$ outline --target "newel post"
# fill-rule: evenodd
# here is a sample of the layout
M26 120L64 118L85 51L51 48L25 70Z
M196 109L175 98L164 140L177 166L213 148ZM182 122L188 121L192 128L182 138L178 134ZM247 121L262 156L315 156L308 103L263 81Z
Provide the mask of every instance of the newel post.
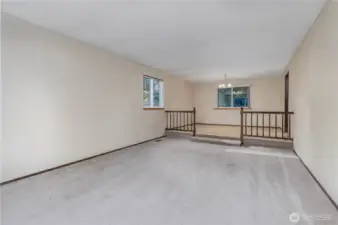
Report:
M196 109L194 106L193 111L193 136L197 135L196 134Z
M243 116L244 112L243 111L243 107L241 107L240 114L240 118L241 116L240 121L241 125L240 126L240 146L243 146L244 144L243 129Z

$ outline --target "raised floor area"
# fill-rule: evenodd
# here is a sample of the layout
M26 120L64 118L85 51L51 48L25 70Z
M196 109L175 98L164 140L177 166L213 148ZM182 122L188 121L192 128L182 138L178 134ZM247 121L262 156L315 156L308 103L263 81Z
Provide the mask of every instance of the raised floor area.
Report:
M233 138L240 138L241 127L236 125L230 125L208 124L197 124L196 127L196 134L199 135L207 135L224 137ZM250 127L249 126L243 128L243 132L247 134L248 135L256 136L256 135L260 136L273 137L283 138L283 134L286 138L288 134L284 134L282 133L282 129L280 128L274 129L276 128L270 128L254 127L256 126Z

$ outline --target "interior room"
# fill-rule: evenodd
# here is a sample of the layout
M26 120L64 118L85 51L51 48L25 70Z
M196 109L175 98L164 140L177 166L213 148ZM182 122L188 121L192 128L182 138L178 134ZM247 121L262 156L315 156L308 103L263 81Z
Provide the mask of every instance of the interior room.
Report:
M286 225L291 224L338 225L338 102L335 98L338 79L338 2L330 0L176 1L74 1L4 0L1 6L1 86L0 223L4 225L160 225Z

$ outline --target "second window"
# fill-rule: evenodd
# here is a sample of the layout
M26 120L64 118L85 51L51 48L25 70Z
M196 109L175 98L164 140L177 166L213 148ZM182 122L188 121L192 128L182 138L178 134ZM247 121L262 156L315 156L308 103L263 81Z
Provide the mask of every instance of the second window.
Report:
M218 91L218 107L221 108L232 108L249 107L250 105L250 87L230 87L228 88L219 88Z

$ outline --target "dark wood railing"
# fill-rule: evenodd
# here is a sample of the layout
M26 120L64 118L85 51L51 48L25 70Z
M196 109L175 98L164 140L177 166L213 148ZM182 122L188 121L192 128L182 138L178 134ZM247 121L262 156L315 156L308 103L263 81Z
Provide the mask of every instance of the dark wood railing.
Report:
M196 134L196 110L194 107L193 110L183 110L178 111L170 110L165 111L166 115L166 130L177 131L183 131L192 132L194 137Z
M293 140L292 131L292 117L294 113L290 112L286 113L282 111L246 111L241 107L241 131L240 135L241 145L243 145L244 137L253 137L273 139Z

